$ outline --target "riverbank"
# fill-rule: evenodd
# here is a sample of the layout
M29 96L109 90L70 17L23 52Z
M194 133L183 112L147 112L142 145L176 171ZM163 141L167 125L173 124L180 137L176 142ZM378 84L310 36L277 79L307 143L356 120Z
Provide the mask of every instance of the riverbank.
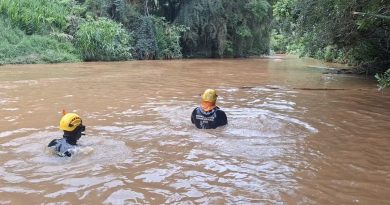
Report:
M309 68L313 68L321 70L324 70L323 74L356 74L356 67L349 66L345 64L330 63L324 62L320 60L315 59L306 57L302 58L296 55L282 54L276 54L272 55L252 56L245 58L187 58L175 59L178 60L235 60L258 59L271 59L275 61L290 59L301 59L307 62ZM35 54L31 54L23 56L20 56L10 60L10 63L2 63L0 60L0 66L11 65L36 64L51 64L72 63L89 62L94 63L90 61L83 61L79 58L67 59L63 59L63 62L57 58L56 59L48 60L47 57L42 58L39 53ZM95 63L99 62L126 62L124 61L95 61ZM133 59L129 61L144 61L140 60ZM46 61L40 59L47 59ZM174 58L169 60L175 60Z
M301 60L306 62L308 68L318 69L322 71L323 74L361 74L358 67L340 63L324 62L323 60L319 60L314 58L306 57L299 57L298 55L286 54L273 54L275 55L265 56L263 57L266 58L278 60L281 60L289 58L301 59Z
M16 56L13 58L9 58L5 61L0 61L0 66L11 64L45 64L68 63L90 62L92 61L82 61L81 57L76 54L72 50L72 45L61 45L57 46L51 45L52 49L57 50L57 53L50 50L51 49L44 47L50 45L48 42L56 43L54 39L49 40L42 37L33 36L29 37L22 38L22 44L27 44L31 46L28 42L32 39L37 38L42 40L40 41L33 40L31 41L38 42L42 42L43 45L36 46L38 49L34 49L38 52L36 53L31 53L15 52L14 51L15 55L20 54L24 54L20 56ZM256 59L272 59L277 61L282 60L294 58L297 59L301 59L308 62L308 67L311 68L322 70L323 74L369 74L373 75L375 73L365 73L366 69L361 69L358 67L345 64L325 62L317 59L306 57L301 58L297 55L283 54L276 54L272 55L253 56L246 58L220 58L223 59L235 60ZM125 62L123 61L94 61L97 62ZM187 60L196 60L193 58L180 58ZM62 51L57 48L63 48L68 47L67 49ZM39 52L39 49L44 50L49 49L45 52ZM143 60L132 59L129 61L141 61ZM215 60L215 58L205 58L211 60ZM197 58L200 59L206 59L204 58Z

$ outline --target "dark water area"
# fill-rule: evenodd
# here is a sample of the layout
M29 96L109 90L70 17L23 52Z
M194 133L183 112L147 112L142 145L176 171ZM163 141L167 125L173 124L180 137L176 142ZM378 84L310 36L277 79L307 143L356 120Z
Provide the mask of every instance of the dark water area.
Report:
M41 65L12 65L0 67L0 204L210 204L390 204L390 90L378 91L374 78L363 76L323 74L323 64L318 61L281 56L276 56L263 59L146 61ZM52 154L46 147L51 140L63 136L58 127L62 109L80 114L87 129L87 135L81 138L77 154L70 159L60 158ZM227 126L212 130L198 130L191 124L190 117L192 111L200 102L199 94L207 88L215 88L219 96L217 103L227 114L229 122Z

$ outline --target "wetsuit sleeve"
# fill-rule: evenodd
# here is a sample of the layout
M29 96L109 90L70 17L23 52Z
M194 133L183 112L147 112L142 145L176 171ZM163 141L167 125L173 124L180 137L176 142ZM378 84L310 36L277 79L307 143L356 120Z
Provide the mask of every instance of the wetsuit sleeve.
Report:
M224 111L220 110L219 109L218 115L219 113L218 120L218 126L222 126L227 124L228 123L227 118L227 117Z
M55 139L51 141L48 145L48 147L51 147L56 145L57 144L57 140Z
M196 108L195 108L192 113L191 118L192 125L193 124L195 124L196 114Z

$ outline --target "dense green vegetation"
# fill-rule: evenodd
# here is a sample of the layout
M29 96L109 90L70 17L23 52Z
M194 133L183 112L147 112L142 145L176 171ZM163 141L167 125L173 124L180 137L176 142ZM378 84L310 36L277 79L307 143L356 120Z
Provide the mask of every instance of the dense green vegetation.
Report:
M292 53L335 62L347 63L358 67L362 73L384 73L390 66L390 0L355 0L351 1L339 0L244 0L240 1L222 0L75 0L0 0L0 26L5 29L0 30L0 63L27 63L89 61L93 60L170 59L186 57L243 57L267 54L271 52L282 53ZM386 79L386 74L379 74L378 79Z
M368 74L382 73L390 68L390 0L355 0L351 1L335 0L279 0L275 2L273 9L274 15L274 26L272 42L273 48L275 52L286 53L294 53L304 56L308 56L332 62L346 63L357 67L357 72ZM379 85L382 89L390 84L390 80L387 74L377 74Z
M114 22L106 18L98 18L97 20L91 21L87 21L81 24L79 28L75 34L75 44L79 50L83 59L88 61L95 60L126 60L131 59L131 52L130 54L131 47L132 37L121 25Z
M73 46L70 42L57 40L55 37L48 35L44 36L40 35L27 35L21 30L12 26L8 20L0 17L0 64L25 63L48 63L71 62L79 61L79 58Z
M376 74L375 77L377 79L378 83L379 90L381 90L385 88L390 86L390 69L389 69L383 74Z
M390 67L390 0L355 0L351 1L337 0L280 0L275 3L273 10L275 18L274 25L273 45L276 52L290 52L313 57L329 61L347 63L361 68L361 72L367 73L382 72Z
M72 8L71 1L59 1L37 0L29 1L31 0L0 0L0 11L16 25L23 30L28 34L40 33L45 32L50 29L56 27L61 30L65 28L67 24L67 18L71 13Z
M0 0L0 16L3 24L10 25L2 33L1 44L2 54L0 58L1 63L30 63L104 60L155 59L172 59L186 57L241 57L256 55L268 54L270 50L270 41L272 14L272 5L266 0L244 0L239 2L224 0L152 0L63 0L59 1L53 0ZM9 42L6 36L11 30L18 33L20 38L27 39L33 43L38 43L37 39L48 41L32 47L23 46L23 53L15 43L23 43L28 40ZM53 44L58 44L58 48L53 51Z
M181 1L183 2L175 19L175 22L189 27L190 29L184 33L182 40L183 50L186 56L193 56L222 57L226 56L231 57L243 57L253 55L268 54L269 50L270 28L272 16L272 8L268 1L264 0L245 0L239 1L217 0L193 0L191 1Z
M60 32L66 29L68 22L68 17L72 14L72 10L76 8L74 2L64 2L41 0L32 1L26 0L20 0L16 1L10 0L1 0L0 3L0 64L25 63L47 63L70 62L81 61L77 51L69 40L63 37L69 36Z

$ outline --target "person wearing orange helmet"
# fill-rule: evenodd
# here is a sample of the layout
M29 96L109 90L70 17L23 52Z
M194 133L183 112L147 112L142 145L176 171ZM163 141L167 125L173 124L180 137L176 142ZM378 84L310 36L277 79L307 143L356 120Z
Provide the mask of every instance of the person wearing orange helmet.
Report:
M226 125L228 123L227 121L227 117L224 111L223 111L217 106L216 105L216 101L218 96L215 90L213 89L208 89L204 91L204 92L201 96L201 106L194 109L191 116L191 121L197 128L202 129L214 129L220 126Z
M73 113L66 113L61 119L59 128L64 131L63 138L59 139L55 139L51 141L48 145L48 147L53 148L53 149L57 154L58 155L62 157L71 157L73 153L74 155L74 149L76 145L77 147L77 141L82 137L80 136L84 135L85 127L82 123L82 120L77 114Z

